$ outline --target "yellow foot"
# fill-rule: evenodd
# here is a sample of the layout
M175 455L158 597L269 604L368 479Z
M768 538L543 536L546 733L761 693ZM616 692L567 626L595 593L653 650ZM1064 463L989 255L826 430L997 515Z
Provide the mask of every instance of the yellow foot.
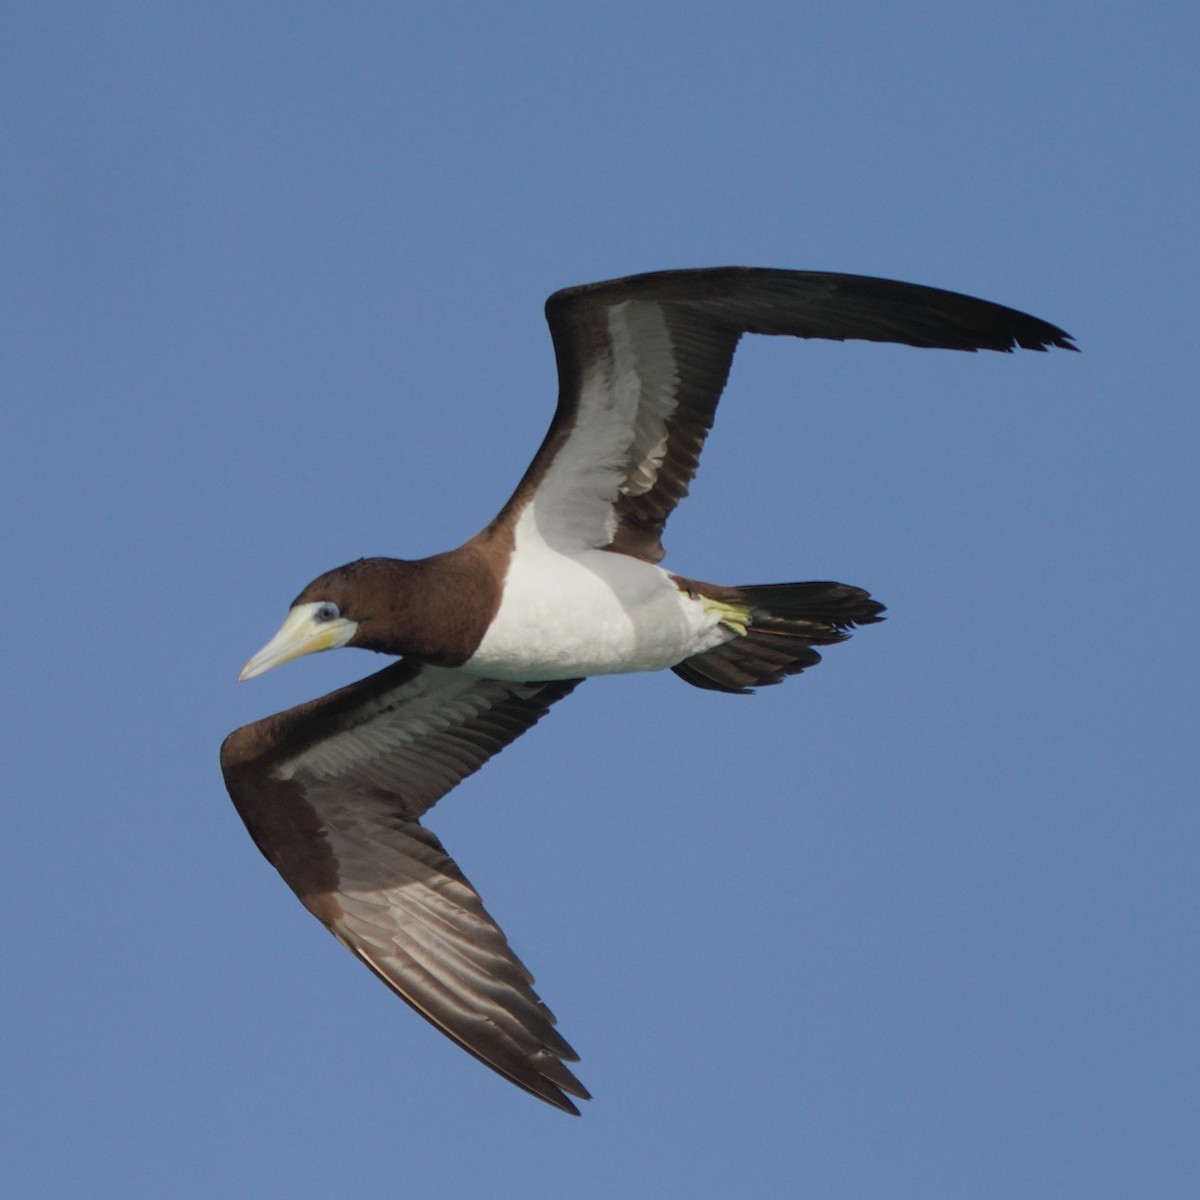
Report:
M751 608L746 605L720 601L704 595L698 596L706 611L717 615L719 624L740 636L745 636L750 622Z

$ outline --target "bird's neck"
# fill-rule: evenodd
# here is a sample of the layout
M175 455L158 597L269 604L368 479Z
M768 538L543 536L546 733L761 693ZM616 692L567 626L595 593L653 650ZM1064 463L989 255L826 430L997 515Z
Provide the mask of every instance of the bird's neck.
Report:
M383 653L413 657L441 666L459 666L474 654L499 606L501 586L485 558L470 544L453 551L414 561L380 559L372 572L374 597L370 619L363 622L354 644Z

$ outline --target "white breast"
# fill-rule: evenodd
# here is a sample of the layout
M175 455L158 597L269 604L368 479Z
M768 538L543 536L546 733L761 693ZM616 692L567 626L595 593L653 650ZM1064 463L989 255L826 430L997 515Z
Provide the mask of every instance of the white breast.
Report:
M475 654L462 668L474 674L509 680L546 680L663 669L727 640L733 635L718 624L718 616L678 589L665 570L629 556L596 549L570 554L554 549L536 535L528 510L517 523L515 551L508 570L499 611Z

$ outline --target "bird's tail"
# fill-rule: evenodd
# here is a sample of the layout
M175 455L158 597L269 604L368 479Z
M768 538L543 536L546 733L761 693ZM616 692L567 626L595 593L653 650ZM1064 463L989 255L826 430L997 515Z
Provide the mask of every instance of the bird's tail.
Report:
M736 635L720 646L685 660L671 669L685 681L700 688L745 694L760 686L772 685L819 662L822 656L812 647L845 641L854 626L881 621L884 606L857 587L831 582L784 583L727 588L680 579L680 585L722 611L722 623Z

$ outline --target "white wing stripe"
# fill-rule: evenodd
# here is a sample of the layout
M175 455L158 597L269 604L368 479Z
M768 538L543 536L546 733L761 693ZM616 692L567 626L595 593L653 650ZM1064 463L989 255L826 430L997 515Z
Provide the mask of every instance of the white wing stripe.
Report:
M621 492L637 495L652 489L668 447L667 422L678 406L679 368L671 334L662 307L653 301L625 300L606 309L607 353L591 361L584 370L573 428L538 487L534 501L518 521L517 540L542 541L566 553L607 545L617 533L617 518L613 506Z
M427 667L413 681L372 706L364 706L351 727L334 734L279 766L274 773L277 778L287 781L300 772L316 781L334 781L350 773L365 772L377 782L383 784L394 778L394 767L381 766L377 772L368 765L374 760L403 753L407 748L437 735L457 736L452 732L486 712L505 694L524 696L534 694L538 686L484 681L451 670ZM429 765L434 755L428 746L422 748L421 759ZM472 742L464 741L464 749L475 750Z
M609 310L609 323L618 370L624 365L639 381L637 401L632 413L632 437L627 458L633 465L620 491L629 494L640 495L653 487L667 448L666 422L676 409L679 372L671 336L660 305L630 301Z

